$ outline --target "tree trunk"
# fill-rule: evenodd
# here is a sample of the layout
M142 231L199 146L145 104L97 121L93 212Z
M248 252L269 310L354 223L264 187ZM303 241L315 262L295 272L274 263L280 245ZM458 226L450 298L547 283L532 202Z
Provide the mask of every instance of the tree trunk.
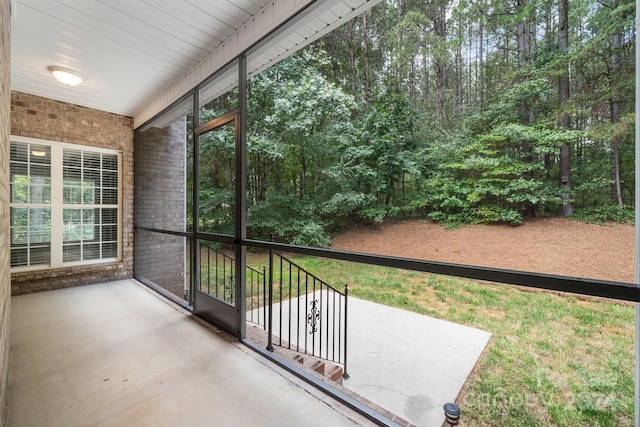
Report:
M610 58L609 80L610 90L612 95L609 101L610 109L610 121L612 125L619 123L621 114L620 109L620 98L618 94L617 83L617 75L619 67L619 54L618 50L620 46L621 40L620 30L616 29L610 38L612 52ZM612 163L612 169L614 181L614 191L616 202L619 206L623 206L621 190L620 164L619 143L619 139L615 131L611 141ZM618 0L613 0L612 5L612 9L614 12L618 5Z
M466 64L466 97L465 97L467 105L471 106L471 104L475 106L476 100L472 98L472 91L473 61L472 48L470 45L467 49ZM471 41L473 36L472 29L472 25L469 25L468 30L468 38L469 42Z
M572 216L573 210L570 200L571 186L571 165L570 148L568 143L564 143L560 148L559 182L560 186L560 196L562 200L561 215L564 217ZM558 47L562 55L567 55L569 46L569 21L568 17L569 7L568 0L559 0L558 20ZM558 94L560 109L564 109L569 98L569 68L568 59L565 58L566 66L562 74L559 78L558 87ZM570 130L570 115L565 111L561 116L559 125Z
M357 92L357 81L358 77L357 72L356 57L354 36L355 26L355 20L348 25L346 32L347 34L347 42L349 50L349 58L351 86L351 93L355 99ZM354 107L351 112L351 116L352 120L355 120L357 116L357 109Z
M423 48L423 57L422 61L423 67L423 108L429 104L430 90L430 71L428 66L429 62L428 63L429 52L427 42L425 42L425 46Z
M415 108L417 104L416 97L416 71L415 73L416 65L415 61L416 59L413 54L410 60L409 83L409 94L410 102L411 106Z
M458 38L456 52L456 93L458 108L458 114L462 114L463 110L464 102L463 70L462 44L461 41L463 39L462 28L461 22L457 24L457 36Z
M522 14L522 10L526 5L526 0L518 0L517 5L516 14L518 19L517 30L517 64L520 69L525 66L525 58L528 52L527 51L526 31L527 21ZM522 100L520 107L520 120L521 124L525 125L529 123L529 107L526 101Z
M517 32L517 55L518 67L522 68L527 66L531 63L530 56L531 49L530 38L531 18L525 15L524 11L527 5L527 0L518 0L517 5L517 15L518 19ZM521 124L526 126L535 122L535 116L527 100L522 100L520 107L520 120ZM523 155L523 161L529 163L533 163L534 159L533 147L529 140L524 139L521 144L521 148ZM533 216L535 212L535 205L528 204L526 208L526 214ZM524 176L528 179L534 178L532 172L527 172Z
M446 9L446 2L442 2L443 4L436 5L432 19L434 32L439 44L436 47L434 66L436 74L437 117L441 126L445 121L446 95L446 66L447 56L446 52L447 40Z
M347 42L349 49L349 59L351 75L351 94L356 97L357 70L355 57L356 57L354 42L354 27L355 21L352 21L348 27L347 34Z
M365 74L364 79L364 103L368 105L370 97L370 92L371 72L369 64L369 46L368 39L369 37L368 30L367 11L362 15L363 35L362 33L363 41L363 49L364 71Z
M479 75L477 79L477 83L479 95L479 101L480 105L484 105L484 89L483 74L484 60L483 56L484 54L484 17L480 15L479 28L479 48L478 61L477 68Z

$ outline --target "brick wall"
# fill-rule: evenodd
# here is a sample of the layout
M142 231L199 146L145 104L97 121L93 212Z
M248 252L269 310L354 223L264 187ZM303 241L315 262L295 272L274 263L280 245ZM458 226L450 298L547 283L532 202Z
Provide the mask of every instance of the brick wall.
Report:
M134 184L133 119L24 93L12 91L11 96L11 134L21 136L117 150L122 151L122 172L123 192L122 221L123 227L122 262L23 272L11 274L11 292L15 295L133 277L134 237Z
M9 241L9 151L10 119L9 115L10 95L10 29L11 25L10 12L10 0L0 0L0 427L5 425L7 413L8 393L8 382L10 322L10 279L9 268L10 264Z
M161 127L151 127L143 131L136 132L135 138L136 212L136 225L143 227L164 230L185 231L186 193L185 165L186 159L185 145L187 129L185 118L181 118L168 125ZM145 231L138 231L136 235L135 277L139 280L155 284L180 297L184 297L185 279L186 242L183 237Z

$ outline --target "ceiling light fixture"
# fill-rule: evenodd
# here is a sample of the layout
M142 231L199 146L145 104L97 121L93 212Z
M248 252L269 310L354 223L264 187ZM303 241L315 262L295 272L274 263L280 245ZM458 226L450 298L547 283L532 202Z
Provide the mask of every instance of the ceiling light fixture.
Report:
M46 151L38 149L32 149L31 152L32 155L38 157L43 157L46 155Z
M73 70L64 67L54 66L49 66L48 69L58 81L66 85L70 86L74 86L78 85L83 82L84 78L77 72Z

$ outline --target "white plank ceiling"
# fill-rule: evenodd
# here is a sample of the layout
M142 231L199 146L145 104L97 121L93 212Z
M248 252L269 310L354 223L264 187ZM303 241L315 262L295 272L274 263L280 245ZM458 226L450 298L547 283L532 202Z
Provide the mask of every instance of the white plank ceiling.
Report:
M135 118L138 125L164 108L221 66L302 8L310 0L13 0L12 6L11 53L11 89ZM303 19L297 18L297 27L291 30L290 36L275 39L256 56L254 70L279 60L379 1L375 0L329 0L311 8L312 12ZM87 78L81 85L74 87L65 86L55 80L47 70L47 66L64 66L79 72Z
M147 103L158 95L191 69L262 9L271 0L218 0L212 1L190 0L18 0L13 3L13 14L11 36L11 85L12 89L132 117ZM64 66L80 72L88 78L81 86L67 87L54 80L46 68L51 65Z

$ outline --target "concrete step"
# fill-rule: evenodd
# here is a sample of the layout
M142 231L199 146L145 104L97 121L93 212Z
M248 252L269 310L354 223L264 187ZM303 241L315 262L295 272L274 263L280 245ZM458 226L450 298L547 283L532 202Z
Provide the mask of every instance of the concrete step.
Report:
M274 352L283 357L293 360L301 365L304 370L319 376L326 381L342 385L342 379L343 369L341 366L329 361L307 354L299 353L294 349L285 348L288 344L283 341L283 346L274 345ZM266 345L266 332L259 327L247 326L247 336L256 343Z

